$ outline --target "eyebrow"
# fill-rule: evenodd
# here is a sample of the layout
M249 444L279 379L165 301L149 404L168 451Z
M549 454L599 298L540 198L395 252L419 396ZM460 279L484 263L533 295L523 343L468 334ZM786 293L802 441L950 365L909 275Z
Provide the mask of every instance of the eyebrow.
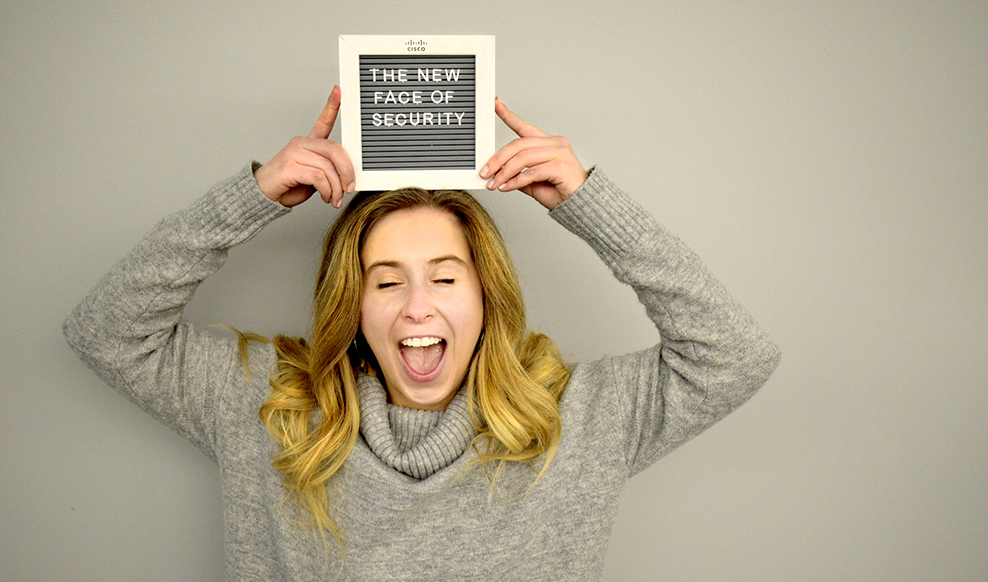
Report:
M455 255L445 255L428 260L428 266L434 266L442 262L451 261L460 265L465 268L469 268L467 262ZM405 265L399 261L385 261L376 261L363 271L365 275L369 273L376 268L381 267L389 267L401 269Z

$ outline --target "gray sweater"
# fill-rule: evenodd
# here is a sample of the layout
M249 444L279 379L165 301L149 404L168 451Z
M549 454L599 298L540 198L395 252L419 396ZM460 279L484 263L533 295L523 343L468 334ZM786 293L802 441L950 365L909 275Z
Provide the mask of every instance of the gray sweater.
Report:
M465 447L474 433L461 393L443 413L402 409L387 404L383 388L372 378L360 377L361 436L343 468L328 483L333 514L345 537L346 557L340 580L599 580L620 492L626 480L738 407L764 383L777 364L780 352L753 320L700 263L698 257L596 170L578 191L548 214L590 244L619 280L632 286L662 338L658 345L635 353L576 364L559 408L563 428L557 456L536 486L521 498L536 474L528 465L511 464L492 495L483 471L476 466L454 478L475 453ZM101 280L66 321L63 330L73 348L104 380L192 442L218 464L221 473L228 581L331 580L339 569L340 551L330 537L328 567L322 542L311 532L293 527L293 504L284 502L282 479L269 463L277 448L256 415L269 392L268 374L276 355L270 345L251 346L249 378L244 375L235 341L200 332L180 318L199 283L222 266L229 248L248 240L268 222L288 211L261 194L249 165L187 209L165 219Z

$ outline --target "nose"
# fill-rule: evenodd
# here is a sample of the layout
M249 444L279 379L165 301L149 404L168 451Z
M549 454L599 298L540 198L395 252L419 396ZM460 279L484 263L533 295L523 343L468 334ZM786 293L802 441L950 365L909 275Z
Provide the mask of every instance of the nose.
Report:
M406 295L403 315L409 320L416 323L420 323L428 321L435 312L435 304L431 293L427 286L419 283L413 283L408 286L408 290Z

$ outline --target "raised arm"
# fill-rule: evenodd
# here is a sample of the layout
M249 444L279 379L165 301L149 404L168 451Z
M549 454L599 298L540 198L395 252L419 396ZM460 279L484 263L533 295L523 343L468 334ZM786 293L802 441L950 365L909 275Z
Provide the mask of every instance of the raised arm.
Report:
M705 429L747 400L767 379L779 362L779 350L753 319L704 266L698 256L597 169L572 189L582 169L567 140L548 136L518 118L499 102L495 110L520 137L497 152L488 164L498 172L489 187L507 190L517 186L551 210L551 217L587 242L610 268L618 280L631 286L660 334L661 342L652 348L622 356L603 359L575 366L572 380L594 392L592 396L568 394L564 397L612 399L614 405L599 408L617 410L615 419L605 419L601 426L623 426L624 454L631 475Z
M349 158L339 144L327 140L340 105L339 88L335 88L309 135L292 139L268 164L249 163L236 175L215 185L209 192L190 207L164 219L102 279L65 321L62 329L71 347L101 378L215 458L215 424L223 390L244 386L236 344L198 331L181 319L183 310L202 281L221 267L230 248L249 239L271 221L319 191L324 201L338 206L346 189L340 185L353 178Z

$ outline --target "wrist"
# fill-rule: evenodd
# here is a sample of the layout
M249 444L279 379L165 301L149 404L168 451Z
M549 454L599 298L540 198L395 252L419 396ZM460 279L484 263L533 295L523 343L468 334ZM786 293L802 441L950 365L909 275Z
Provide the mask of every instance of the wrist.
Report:
M579 173L567 182L565 186L556 188L559 193L559 203L563 202L582 187L586 182L589 177L589 174L581 168Z
M271 183L271 178L270 174L271 170L268 164L264 164L259 166L254 165L253 174L259 188L266 197L275 202L279 202L279 196L272 194L277 190Z

